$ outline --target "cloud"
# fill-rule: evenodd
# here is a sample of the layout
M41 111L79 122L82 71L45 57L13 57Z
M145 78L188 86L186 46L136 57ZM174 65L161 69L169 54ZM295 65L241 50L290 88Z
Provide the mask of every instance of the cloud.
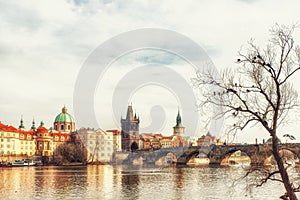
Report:
M158 28L169 29L180 33L192 39L204 48L218 68L230 66L242 44L252 37L260 44L267 40L268 30L275 22L289 24L299 21L297 14L300 2L294 0L287 4L281 1L264 0L264 1L237 0L212 2L207 0L202 1L190 0L175 3L171 0L157 1L123 0L125 1L99 0L53 0L37 1L31 0L21 1L0 1L0 72L1 76L0 83L0 110L2 114L0 121L17 126L20 114L23 114L28 128L33 114L38 120L44 120L47 126L52 126L53 119L60 111L64 103L72 114L73 91L76 78L81 66L90 53L100 44L114 36L124 32L140 28ZM163 61L167 64L177 63L173 57L158 57L150 55L140 58L143 62Z

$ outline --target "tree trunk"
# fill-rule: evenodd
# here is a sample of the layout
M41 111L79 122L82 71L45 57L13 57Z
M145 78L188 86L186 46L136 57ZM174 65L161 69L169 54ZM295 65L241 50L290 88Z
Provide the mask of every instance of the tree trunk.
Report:
M296 196L289 179L289 175L288 175L287 171L284 166L283 161L279 154L278 141L278 139L276 135L273 135L272 140L272 148L274 157L277 163L278 169L280 173L284 186L286 190L286 193L290 200L298 200L297 196Z

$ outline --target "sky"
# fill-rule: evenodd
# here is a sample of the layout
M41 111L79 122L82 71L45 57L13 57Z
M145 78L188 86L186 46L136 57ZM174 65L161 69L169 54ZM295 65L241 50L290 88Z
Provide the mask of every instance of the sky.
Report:
M185 36L200 45L218 70L235 65L238 51L250 38L254 38L257 44L264 46L269 36L269 29L276 23L289 25L300 21L299 10L300 2L293 0L287 2L270 0L235 0L221 1L197 0L177 1L171 0L157 1L125 0L121 1L105 0L46 0L8 1L0 0L0 121L17 127L22 115L26 127L30 128L33 117L38 124L42 119L47 127L51 127L56 116L64 105L69 109L69 113L79 120L80 116L74 116L74 89L81 70L92 53L101 45L112 38L129 31L146 28L170 30ZM183 123L186 127L186 132L192 136L205 134L209 130L201 118L202 114L189 107L191 116L185 118L184 103L176 93L176 89L181 88L183 82L188 84L195 73L191 65L165 52L147 50L143 50L121 55L115 59L108 67L105 73L98 79L94 96L94 109L98 124L77 124L77 127L88 126L100 127L105 130L119 128L121 115L125 117L127 107L120 108L118 102L113 98L125 91L129 92L120 105L131 103L141 120L141 132L161 132L167 135L172 134L172 128L175 124L178 108L182 113ZM134 86L119 83L128 83L129 73L141 67L147 67L154 64L160 66L150 66L153 70L172 69L175 75L181 75L184 79L174 79L174 76L163 76L164 81L175 84L166 85L143 83L144 75L135 80L141 85ZM257 128L262 134L254 135L252 129L248 129L236 137L236 142L253 142L255 138L269 138L262 129ZM296 121L281 131L292 133L297 137L295 130L299 130L300 122ZM191 126L195 126L191 121L193 115L201 116L194 131L191 133ZM222 129L218 126L212 130L216 136L222 136ZM296 31L294 35L296 43L300 44L300 32ZM295 78L295 84L296 90L300 87ZM198 93L194 88L190 91Z

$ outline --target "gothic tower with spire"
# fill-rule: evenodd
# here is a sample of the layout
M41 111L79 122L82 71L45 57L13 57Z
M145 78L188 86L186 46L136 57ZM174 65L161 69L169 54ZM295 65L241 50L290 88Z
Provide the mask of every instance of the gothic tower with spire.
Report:
M137 117L136 113L134 114L133 112L132 105L129 105L127 109L127 114L125 119L124 120L121 116L121 126L122 132L121 130L122 144L122 150L131 151L137 150L139 145L139 121L140 123L139 117Z
M181 120L181 116L179 110L178 111L178 112L176 120L176 124L173 128L173 135L176 136L183 136L185 127L183 126Z
M172 147L184 147L188 146L188 143L184 137L185 129L185 128L182 124L181 120L181 116L179 111L178 109L178 113L176 119L176 124L173 128L173 134L172 143Z

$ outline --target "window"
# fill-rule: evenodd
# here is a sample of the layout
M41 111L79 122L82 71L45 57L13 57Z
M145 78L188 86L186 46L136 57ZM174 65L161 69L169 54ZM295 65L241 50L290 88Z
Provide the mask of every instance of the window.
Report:
M55 136L55 141L58 141L59 139L59 137L57 136Z
M61 137L61 141L64 141L64 137L62 135Z
M20 136L20 139L24 139L24 135L22 133Z
M70 124L69 126L68 124L68 130L72 129L71 128Z
M64 130L64 125L61 125L61 130Z

